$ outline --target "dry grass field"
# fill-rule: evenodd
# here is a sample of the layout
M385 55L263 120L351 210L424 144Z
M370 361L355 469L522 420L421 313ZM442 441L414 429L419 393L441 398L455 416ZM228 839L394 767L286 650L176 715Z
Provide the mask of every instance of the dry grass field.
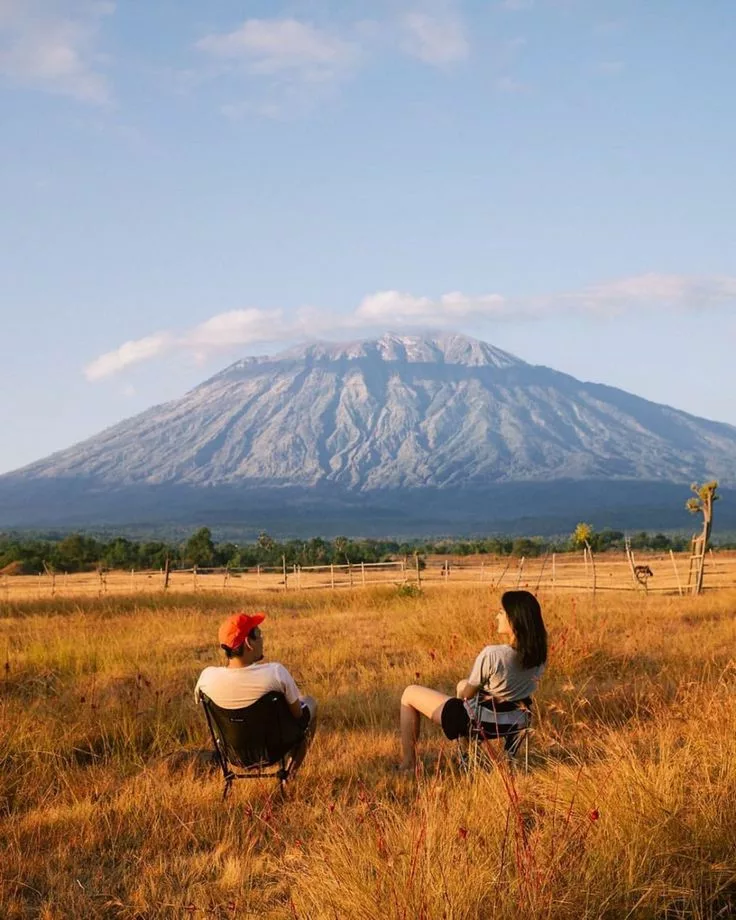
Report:
M356 918L360 920L461 920L473 918L731 918L736 909L736 591L681 598L614 593L541 595L551 641L549 668L541 685L528 774L504 764L466 776L458 771L454 747L431 725L422 738L418 776L396 775L398 704L403 686L417 681L450 691L489 639L499 594L482 585L428 587L419 597L403 596L392 586L353 590L248 594L246 609L267 608L266 656L282 661L321 705L318 733L303 770L283 799L267 781L240 781L223 805L221 779L169 754L207 747L206 726L191 693L201 667L217 661L216 628L225 614L244 605L244 597L225 592L4 602L0 607L0 652L5 668L0 681L0 918L28 918Z

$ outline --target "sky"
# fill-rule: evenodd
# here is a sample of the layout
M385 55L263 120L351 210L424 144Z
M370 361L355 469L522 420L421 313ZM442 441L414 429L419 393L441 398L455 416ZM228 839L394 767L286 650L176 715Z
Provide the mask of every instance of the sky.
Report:
M0 473L23 466L159 403L174 399L241 356L271 353L309 339L351 340L391 332L455 329L535 362L697 414L736 425L736 114L734 106L736 5L732 0L329 0L149 0L0 0L0 440Z

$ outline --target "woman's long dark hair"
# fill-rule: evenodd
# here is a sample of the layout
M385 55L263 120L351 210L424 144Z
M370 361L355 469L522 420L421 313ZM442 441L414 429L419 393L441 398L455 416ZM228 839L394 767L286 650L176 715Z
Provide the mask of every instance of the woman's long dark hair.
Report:
M539 603L534 595L524 590L510 590L502 595L501 601L516 639L516 650L521 660L522 668L529 669L545 663L547 658L547 633L545 628Z

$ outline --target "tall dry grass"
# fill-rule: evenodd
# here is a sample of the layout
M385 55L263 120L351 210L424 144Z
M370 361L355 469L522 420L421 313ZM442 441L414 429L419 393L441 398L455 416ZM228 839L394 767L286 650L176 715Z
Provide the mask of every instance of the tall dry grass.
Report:
M0 916L7 918L147 918L170 917L377 918L388 920L487 918L728 918L736 915L736 593L697 598L541 597L551 636L551 659L537 699L539 711L528 773L509 771L504 761L466 777L456 767L455 748L431 725L421 743L422 768L416 778L396 775L398 699L406 683L421 682L450 691L488 639L499 597L471 586L400 598L394 589L255 597L248 606L267 608L266 653L288 666L302 687L321 701L319 731L302 773L283 800L269 782L239 782L223 806L221 779L167 755L207 746L206 726L191 693L201 667L217 661L216 626L238 599L205 595L23 603L0 607L0 656L5 666L0 689Z

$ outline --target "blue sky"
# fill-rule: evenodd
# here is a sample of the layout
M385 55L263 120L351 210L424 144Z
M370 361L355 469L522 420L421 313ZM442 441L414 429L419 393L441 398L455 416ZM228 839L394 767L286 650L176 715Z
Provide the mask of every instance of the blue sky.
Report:
M0 472L21 466L183 392L242 355L269 352L309 337L351 339L386 331L449 328L475 335L523 358L736 425L736 181L735 57L736 5L732 1L638 0L396 0L207 1L0 0L0 384Z

